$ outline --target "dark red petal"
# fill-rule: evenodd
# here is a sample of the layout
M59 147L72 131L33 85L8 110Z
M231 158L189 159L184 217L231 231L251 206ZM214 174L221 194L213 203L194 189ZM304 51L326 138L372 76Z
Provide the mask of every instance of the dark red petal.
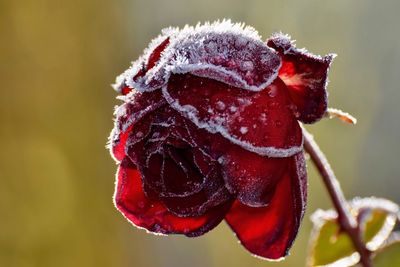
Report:
M169 210L179 216L198 216L202 215L207 212L211 208L217 206L228 201L232 198L225 186L223 179L220 176L220 172L216 169L209 173L204 182L200 191L190 195L182 197L160 197L160 198Z
M161 56L161 54L166 48L169 44L169 42L170 38L168 37L163 41L156 47L154 49L149 56L146 67L147 71L153 68L159 60Z
M123 132L119 131L119 126L117 126L118 122L116 122L115 126L111 133L109 138L109 142L108 147L109 145L110 152L115 161L119 162L120 161L124 158L125 154L125 148L126 142L129 136L132 127L128 127L125 132L124 130Z
M234 33L226 30L222 33L214 32L214 29L210 29L210 32L203 31L199 32L193 32L176 38L170 48L174 50L174 55L179 55L184 57L168 61L166 68L171 70L172 73L190 73L197 76L214 79L229 85L252 91L258 91L262 90L272 82L277 76L281 62L279 56L270 48L263 43L248 37L243 33Z
M297 109L295 112L299 120L305 123L312 123L322 118L327 109L327 93L326 89L328 77L327 79L329 67L335 55L331 54L323 57L314 55L308 52L304 49L299 49L295 47L293 43L287 35L279 34L274 34L266 43L280 53L282 60L282 66L279 72L279 78L283 80L286 85L289 89L290 96Z
M116 116L114 126L109 138L109 142L110 152L116 161L120 161L124 158L126 142L130 136L136 137L136 142L145 137L149 130L150 124L143 119L143 118L164 105L166 103L159 92L149 93L144 93L134 92L122 98L125 102L115 110L114 115Z
M150 44L145 51L144 56L134 63L130 70L121 75L127 85L140 91L154 91L167 84L170 76L177 73L190 73L202 77L214 79L246 90L257 91L263 90L267 86L277 77L279 68L281 64L280 58L277 53L263 42L254 30L247 27L243 29L240 25L223 22L210 25L203 25L195 28L187 27L181 31L174 29L163 30L163 34ZM152 60L153 56L157 60Z
M197 168L193 161L193 157L192 148L188 147L180 148L179 147L167 146L166 149L166 153L167 157L164 161L163 178L165 187L167 192L172 193L177 196L186 196L190 192L197 192L201 189L204 182L204 177Z
M236 200L231 209L227 215L226 220L239 239L243 246L255 255L268 259L276 260L286 256L296 236L303 216L305 211L306 201L306 174L304 157L301 152L293 157L289 168L281 181L277 186L274 196L268 206L256 208L247 206Z
M204 215L196 217L179 217L168 211L164 205L158 201L149 199L143 192L142 184L140 174L127 157L120 164L117 175L116 189L114 197L115 204L118 210L132 223L136 226L158 234L183 234L187 236L198 236L207 232L219 224L225 215L231 204L230 202L222 204L210 210Z
M245 150L238 146L232 145L225 145L225 153L220 157L219 161L221 164L222 173L227 187L232 194L236 195L239 201L248 206L257 207L266 206L270 201L274 193L276 185L284 175L291 158L271 158L262 156Z
M204 128L211 133L219 133L226 138L245 149L264 156L277 157L287 157L293 155L301 150L302 142L302 133L298 123L292 113L286 87L280 79L276 79L270 86L259 92L253 92L236 88L214 80L186 74L187 75L172 75L169 82L168 87L163 87L163 95L171 106L200 128Z
M157 139L150 137L145 145L137 144L128 148L128 156L132 159L138 159L137 163L140 168L145 186L144 190L147 196L155 196L163 202L168 210L179 216L201 216L211 208L229 200L231 196L226 188L219 169L217 162L206 155L199 149L191 146L183 140L191 138L182 131L178 134L178 140L173 139L175 130L181 128L176 125L172 124L167 127L161 127L168 124L157 123L159 125L153 125L152 135L156 134ZM178 118L174 118L174 114L170 114L175 122ZM175 115L180 116L175 110Z
M162 53L169 44L169 36L161 35L153 41L145 51L144 55L135 62L132 67L122 74L117 77L115 82L112 86L115 90L123 95L126 95L131 92L134 87L132 83L133 80L137 80L144 76L151 69L155 66L160 59Z

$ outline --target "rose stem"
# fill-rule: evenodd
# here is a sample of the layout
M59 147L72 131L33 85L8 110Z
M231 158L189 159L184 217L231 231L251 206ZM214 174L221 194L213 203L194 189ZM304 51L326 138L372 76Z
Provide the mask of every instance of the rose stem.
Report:
M304 149L309 155L319 172L331 198L334 206L338 214L338 221L342 229L348 234L360 256L360 261L364 267L372 267L372 263L370 257L370 252L363 243L357 222L354 217L350 214L348 206L338 181L326 157L320 149L316 142L314 140L312 135L303 128L304 140Z

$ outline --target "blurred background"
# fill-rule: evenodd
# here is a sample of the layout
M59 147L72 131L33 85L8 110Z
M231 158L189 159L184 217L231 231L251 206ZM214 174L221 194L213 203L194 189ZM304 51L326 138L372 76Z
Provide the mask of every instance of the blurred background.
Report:
M114 209L112 202L116 166L104 147L112 124L113 107L118 104L110 84L114 82L115 76L125 70L162 28L170 25L179 26L227 17L254 26L265 39L274 31L289 33L297 41L297 45L317 54L338 53L331 69L329 87L330 105L352 113L359 121L356 126L349 126L335 120L326 120L309 127L332 164L348 198L374 195L400 202L399 186L400 112L400 31L400 0L334 0L330 1L312 0L254 0L250 1L238 0L158 0L68 0L0 0L0 183L0 266L96 266L175 267L180 266L203 267L229 266L234 267L253 266L304 266L311 226L309 215L318 208L330 208L331 204L318 176L310 164L309 208L299 235L289 257L281 263L271 263L254 258L244 250L224 223L205 236L193 239L178 236L156 237L134 228Z

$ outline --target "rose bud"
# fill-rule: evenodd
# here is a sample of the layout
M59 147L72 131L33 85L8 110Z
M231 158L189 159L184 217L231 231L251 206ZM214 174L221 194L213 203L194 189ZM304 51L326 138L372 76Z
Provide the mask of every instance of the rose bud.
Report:
M299 122L310 123L318 121L327 111L327 74L333 55L322 57L313 55L302 49L297 49L287 35L274 34L267 42L263 42L257 32L251 27L224 21L180 29L170 28L163 30L161 35L152 41L141 57L126 71L118 77L114 87L121 95L122 105L115 110L115 125L110 137L109 145L112 155L118 164L118 169L114 199L117 209L135 226L157 234L181 234L191 237L202 235L212 229L225 219L244 247L257 256L273 260L286 256L296 236L305 210L307 193L306 168L303 153L303 136Z

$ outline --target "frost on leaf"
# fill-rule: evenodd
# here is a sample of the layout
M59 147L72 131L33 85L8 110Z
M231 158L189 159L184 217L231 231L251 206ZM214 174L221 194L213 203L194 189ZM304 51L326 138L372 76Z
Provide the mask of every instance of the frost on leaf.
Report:
M279 68L281 64L280 58L275 51L266 45L255 30L250 27L245 27L241 24L233 24L228 19L221 22L208 23L194 27L186 26L182 29L172 28L164 29L159 37L153 41L145 51L143 56L133 63L132 67L119 77L115 86L116 90L121 90L123 83L140 91L152 91L160 88L167 83L172 74L190 73L197 76L215 79L230 85L253 91L260 91L270 84L277 77ZM159 58L152 60L151 55L156 49ZM149 69L149 62L154 62Z
M360 258L347 234L341 230L337 220L337 215L336 211L330 210L326 211L318 210L312 216L314 227L311 238L311 244L308 262L308 266L341 266L345 267L357 264ZM353 215L356 216L362 235L363 240L369 250L373 252L381 249L394 229L395 223L399 215L399 207L394 203L388 200L375 198L357 198L349 202L349 206Z

